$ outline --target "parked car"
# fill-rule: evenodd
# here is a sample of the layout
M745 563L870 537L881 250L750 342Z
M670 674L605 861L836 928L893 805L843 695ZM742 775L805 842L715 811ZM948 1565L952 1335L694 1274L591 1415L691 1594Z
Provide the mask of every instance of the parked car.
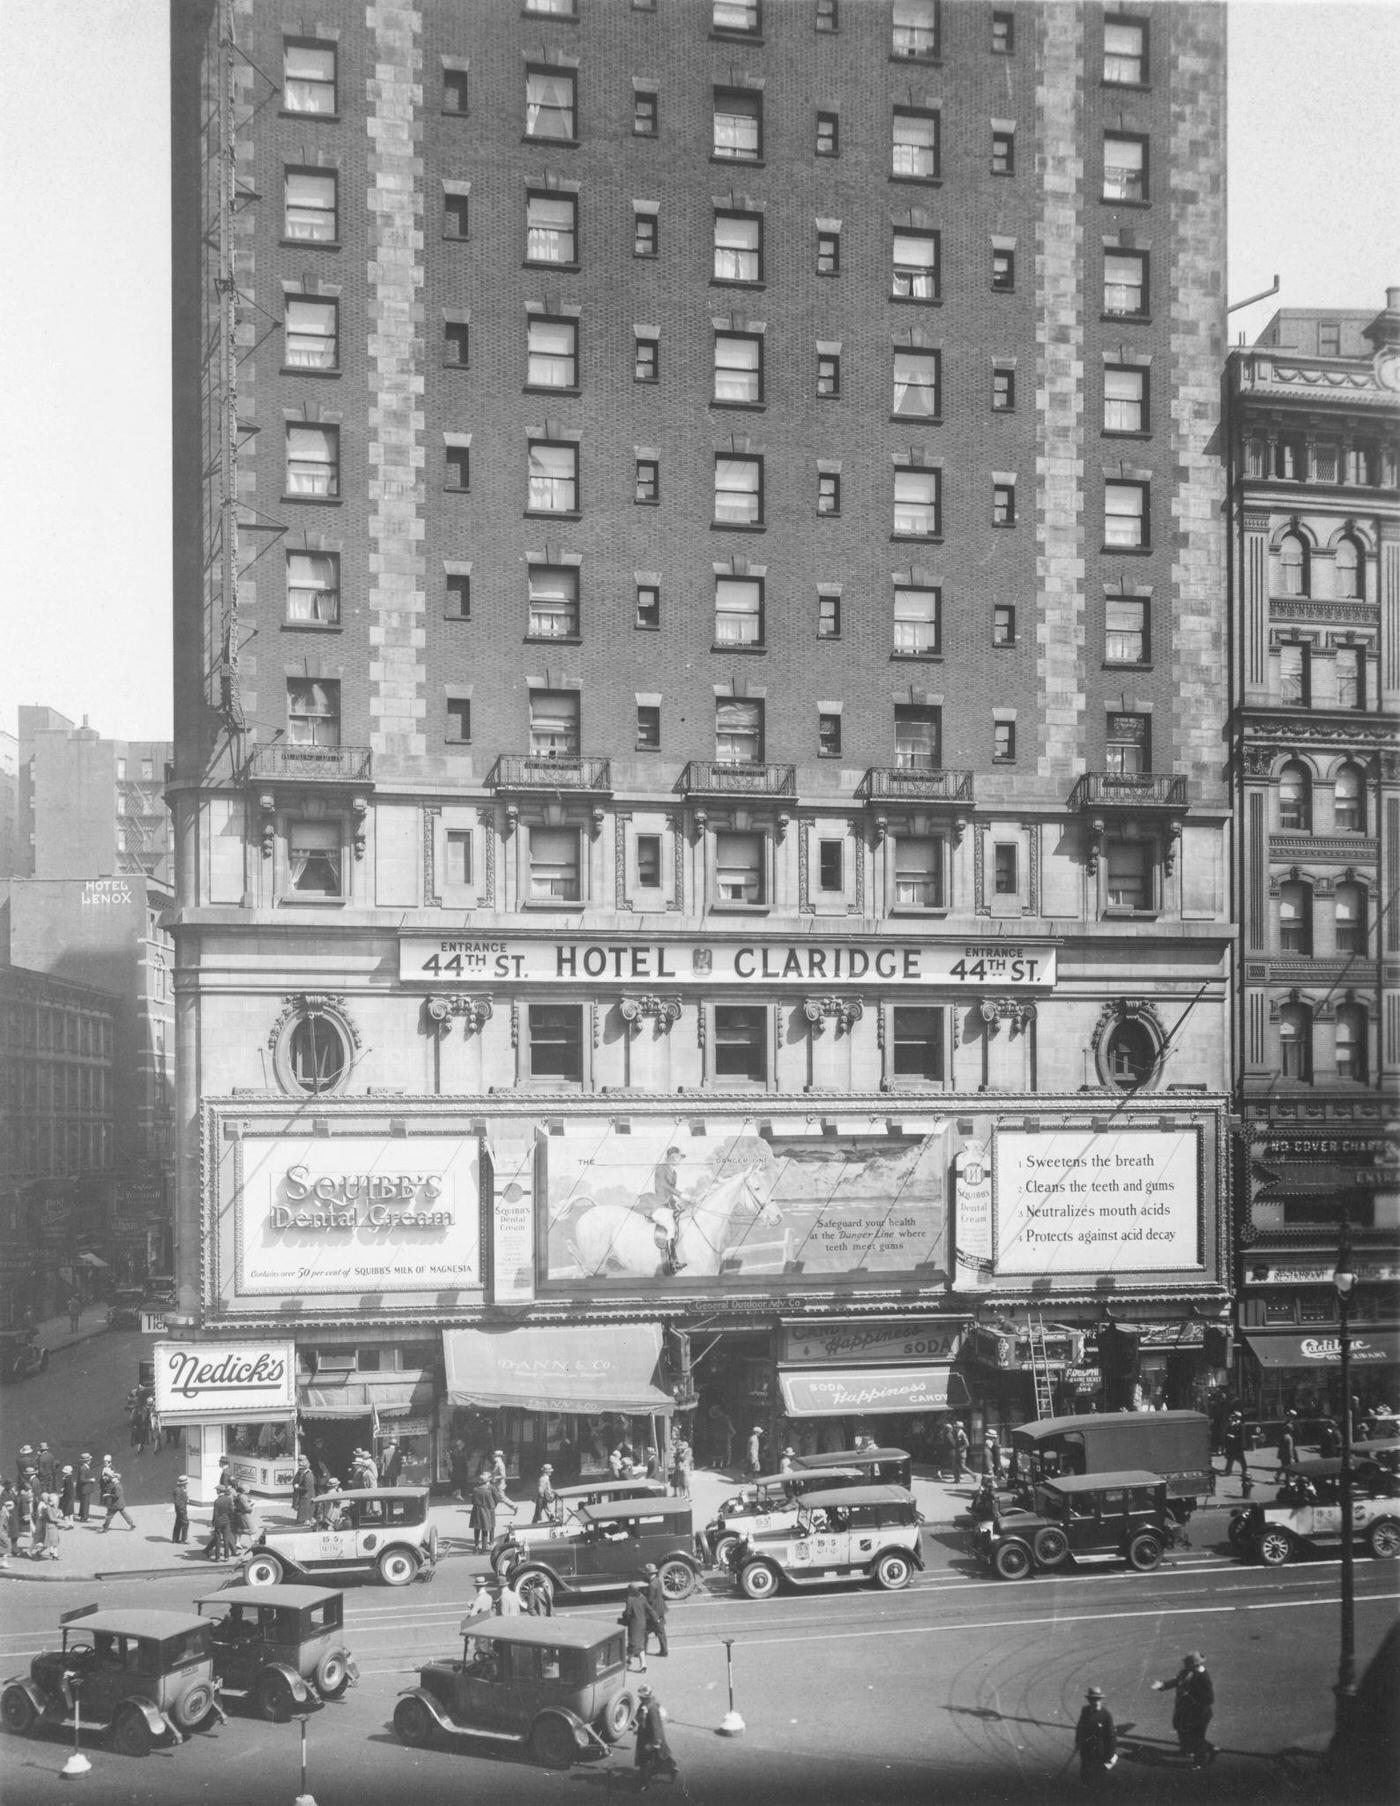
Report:
M999 1513L973 1530L973 1547L980 1561L1002 1578L1015 1579L1040 1571L1124 1560L1138 1572L1157 1568L1166 1549L1185 1539L1177 1523L1166 1479L1143 1470L1127 1470L1047 1480L1034 1487L1033 1509Z
M609 1477L556 1490L553 1516L536 1524L513 1525L492 1544L490 1557L493 1570L499 1575L516 1557L519 1550L528 1550L581 1527L579 1511L582 1506L667 1496L667 1487L663 1481L646 1479L619 1480Z
M285 1584L270 1586L232 1586L195 1601L198 1611L210 1610L214 1671L224 1699L237 1698L267 1719L280 1723L296 1710L308 1710L340 1698L359 1675L343 1636L343 1594L325 1588Z
M108 1732L112 1746L123 1755L145 1756L157 1740L179 1743L225 1716L218 1702L208 1621L193 1615L159 1610L107 1610L86 1606L60 1617L61 1646L34 1656L28 1677L9 1681L0 1694L0 1720L11 1733L29 1734L42 1727L72 1728L80 1710L82 1729Z
M924 1566L921 1542L921 1519L911 1492L895 1485L858 1485L810 1492L799 1502L796 1525L743 1536L728 1561L741 1590L752 1600L770 1597L785 1583L799 1588L863 1577L887 1591L909 1586L914 1570Z
M394 1709L394 1729L404 1743L419 1749L442 1733L476 1736L527 1747L533 1761L561 1770L583 1757L602 1755L628 1730L636 1706L625 1676L625 1635L619 1627L536 1618L477 1616L462 1620L463 1659L437 1659L420 1668L418 1686L405 1692Z
M109 1301L107 1323L108 1329L139 1328L145 1300L144 1290L140 1287L124 1287L116 1290Z
M580 1507L578 1529L522 1552L505 1565L503 1573L528 1606L553 1600L555 1595L584 1596L621 1590L634 1581L643 1581L646 1563L656 1563L667 1598L677 1601L688 1596L699 1582L700 1566L694 1552L694 1529L691 1500L660 1497Z
M405 1586L418 1577L429 1579L434 1574L438 1555L437 1534L428 1514L429 1493L427 1487L385 1487L342 1491L316 1497L315 1506L337 1508L333 1525L301 1525L263 1530L243 1563L242 1580L251 1587L275 1586L289 1575L299 1578L323 1575L377 1577L389 1586Z
M714 1565L727 1568L732 1551L744 1536L773 1529L794 1527L798 1519L798 1500L813 1491L865 1484L868 1476L860 1469L852 1467L819 1467L762 1476L746 1485L741 1492L721 1502L716 1514L701 1534Z
M1239 1553L1268 1565L1282 1565L1303 1552L1341 1545L1341 1459L1310 1459L1289 1467L1272 1503L1253 1503L1233 1513L1228 1528L1229 1539ZM1379 1558L1392 1559L1400 1555L1400 1482L1394 1474L1372 1462L1354 1463L1352 1491L1353 1536Z
M908 1451L894 1447L884 1448L867 1447L860 1449L850 1449L797 1458L799 1466L805 1468L857 1468L868 1484L887 1484L910 1489L912 1484L912 1457Z
M33 1377L47 1370L50 1352L40 1344L33 1327L12 1331L0 1332L0 1378L19 1380Z

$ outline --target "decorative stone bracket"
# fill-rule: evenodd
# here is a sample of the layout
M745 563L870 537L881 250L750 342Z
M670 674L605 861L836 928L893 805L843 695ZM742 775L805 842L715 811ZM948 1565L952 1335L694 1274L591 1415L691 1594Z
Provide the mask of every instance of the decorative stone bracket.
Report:
M1104 854L1107 835L1107 823L1104 817L1092 817L1089 822L1090 843L1087 859L1087 872L1090 877L1096 877ZM1168 878L1173 874L1180 845L1183 824L1180 817L1172 816L1166 820L1163 848L1163 869Z
M826 1018L835 1019L837 1036L849 1029L864 1016L864 1004L858 999L850 999L835 995L806 998L803 1004L803 1013L810 1026L810 1032L815 1037L823 1033Z
M430 1030L441 1035L449 1031L453 1017L462 1017L464 1021L464 1032L469 1035L480 1031L493 1015L493 1002L490 996L470 996L458 993L431 996L425 1003L425 1012Z
M640 1033L643 1018L653 1018L655 1034L665 1034L681 1016L681 1003L678 997L665 997L655 994L622 997L618 1008L631 1034Z
M1037 1020L1038 1012L1036 1002L1015 997L983 999L978 1006L979 1014L989 1036L995 1035L1000 1022L1004 1020L1011 1022L1010 1033L1013 1037L1019 1032L1024 1032Z

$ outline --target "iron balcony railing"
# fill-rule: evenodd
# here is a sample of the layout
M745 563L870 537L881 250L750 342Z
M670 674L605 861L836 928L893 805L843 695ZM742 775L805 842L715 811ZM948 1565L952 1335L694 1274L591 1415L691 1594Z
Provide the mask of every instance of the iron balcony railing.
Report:
M303 745L280 742L275 744L255 746L252 751L248 775L257 782L275 779L318 782L363 783L372 778L372 751L367 747Z
M759 762L734 763L714 761L690 761L683 771L680 788L689 795L792 797L796 795L795 765Z
M1084 774L1077 780L1070 798L1070 807L1079 810L1110 807L1185 809L1188 803L1187 780L1183 774L1093 772Z
M555 754L501 754L487 779L488 784L498 790L505 790L611 792L610 760L603 758L562 752Z
M941 802L971 804L974 800L974 774L968 770L898 766L868 768L857 793L870 801Z

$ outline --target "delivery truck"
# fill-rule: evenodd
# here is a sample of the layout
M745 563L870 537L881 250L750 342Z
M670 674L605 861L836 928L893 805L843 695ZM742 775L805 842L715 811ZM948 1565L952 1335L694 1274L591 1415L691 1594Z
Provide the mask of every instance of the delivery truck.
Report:
M1056 1417L1024 1423L1013 1431L1017 1485L1028 1490L1040 1479L1133 1469L1154 1473L1167 1481L1169 1502L1182 1521L1214 1492L1215 1474L1211 1463L1209 1422L1205 1414L1184 1409L1153 1412L1123 1412Z

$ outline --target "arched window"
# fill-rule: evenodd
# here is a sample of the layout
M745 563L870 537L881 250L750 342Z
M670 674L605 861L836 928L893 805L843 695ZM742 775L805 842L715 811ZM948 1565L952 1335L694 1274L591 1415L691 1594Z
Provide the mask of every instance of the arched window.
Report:
M1308 594L1308 569L1307 548L1301 536L1295 533L1287 533L1280 542L1278 556L1279 582L1277 593L1286 596L1300 596Z
M1362 885L1352 882L1344 882L1337 885L1335 895L1335 950L1340 954L1365 955L1367 948L1367 915L1366 894Z
M1312 1014L1308 1006L1301 1004L1287 1004L1280 1011L1281 1070L1284 1077L1303 1082L1310 1082L1312 1074Z
M1278 782L1279 810L1279 827L1284 830L1307 831L1311 829L1311 783L1308 771L1300 762L1289 762L1280 771Z
M1349 535L1344 535L1336 545L1334 563L1334 595L1340 599L1362 599L1364 595L1364 555L1357 541Z
M1297 880L1284 883L1280 889L1280 945L1283 952L1312 954L1312 899L1310 887Z
M1364 776L1356 766L1346 765L1337 772L1334 785L1334 828L1339 831L1364 833L1366 826L1366 812Z
M291 1032L288 1043L288 1053L293 1080L300 1089L310 1094L319 1094L335 1090L344 1075L346 1066L346 1049L344 1040L335 1024L325 1015L308 1015L297 1022Z
M1366 1038L1366 1019L1363 1010L1355 1005L1346 1005L1337 1009L1335 1031L1336 1071L1339 1080L1365 1083L1367 1075Z

